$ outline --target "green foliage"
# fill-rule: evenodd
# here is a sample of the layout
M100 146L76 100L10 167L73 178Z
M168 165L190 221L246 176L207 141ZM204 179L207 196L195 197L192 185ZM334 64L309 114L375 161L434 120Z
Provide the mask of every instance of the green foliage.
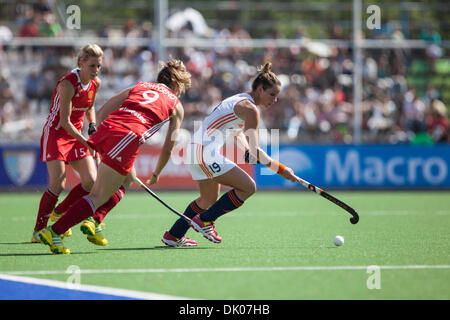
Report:
M251 33L252 37L263 38L267 37L275 26L279 31L281 37L294 37L298 27L301 26L305 28L307 34L312 37L329 38L333 26L337 24L341 26L346 37L350 37L352 25L352 1L343 2L331 0L303 1L299 0L284 1L262 0L258 1L252 0L237 1L171 0L168 4L170 13L190 7L200 11L211 28L231 28L238 23ZM441 38L448 39L449 28L444 25L449 19L448 10L441 10L445 2L439 1L415 2L376 0L364 0L362 4L362 16L363 20L369 16L365 11L368 6L374 4L380 6L382 23L388 22L397 22L408 27L407 34L412 38L418 39L421 28L427 25L434 26L441 34ZM98 29L104 25L108 25L114 28L121 28L127 19L135 19L138 24L144 21L154 21L155 1L136 0L124 1L119 0L99 1L81 0L77 1L69 0L63 0L57 2L61 8L73 4L79 5L82 12L82 24L93 29ZM368 30L364 30L369 35L373 33Z

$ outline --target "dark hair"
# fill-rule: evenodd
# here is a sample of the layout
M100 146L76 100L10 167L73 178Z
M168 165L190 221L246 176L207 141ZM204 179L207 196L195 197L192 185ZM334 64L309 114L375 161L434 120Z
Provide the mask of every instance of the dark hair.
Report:
M191 74L187 70L184 64L181 60L175 60L170 57L167 63L160 62L162 68L159 72L157 78L157 83L162 83L170 87L175 83L177 83L181 91L180 94L184 93L185 89L191 87Z
M275 85L281 85L281 83L276 75L271 70L272 66L272 62L266 62L265 64L257 69L258 73L252 84L252 91L256 90L259 85L262 85L263 89L264 90L265 90L274 86Z

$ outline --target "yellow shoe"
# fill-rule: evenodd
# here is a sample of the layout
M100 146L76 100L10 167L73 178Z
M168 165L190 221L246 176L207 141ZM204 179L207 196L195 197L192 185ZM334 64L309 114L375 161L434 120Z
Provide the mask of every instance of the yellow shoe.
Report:
M41 243L41 241L39 235L39 231L33 231L32 237L31 239L31 243Z
M80 229L83 233L87 235L87 240L96 245L102 246L106 246L108 242L103 236L102 232L105 227L105 223L98 223L91 217L88 218L88 219L84 221L80 227Z
M70 254L70 250L66 248L64 248L62 241L61 236L55 233L51 228L52 227L48 227L39 231L39 236L42 242L47 245L50 246L50 249L53 254Z
M58 221L59 219L64 213L59 214L54 211L56 210L53 210L50 216L50 220L54 222ZM72 235L72 231L70 227L62 236L65 237L70 237Z

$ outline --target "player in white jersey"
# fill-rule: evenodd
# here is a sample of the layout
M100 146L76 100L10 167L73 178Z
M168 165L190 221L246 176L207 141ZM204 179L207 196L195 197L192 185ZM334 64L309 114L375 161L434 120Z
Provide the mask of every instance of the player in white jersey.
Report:
M190 161L190 169L192 177L196 181L200 180L211 179L217 176L220 176L234 168L237 165L221 154L220 151L230 134L235 130L244 128L244 120L237 116L234 110L235 105L247 99L254 104L254 100L249 93L241 93L230 97L220 102L208 116L204 120L199 130L194 133L188 152Z
M271 63L266 63L262 68L258 69L259 72L252 84L252 92L237 94L222 101L204 120L201 127L194 135L188 149L192 179L197 181L200 191L200 197L190 203L183 213L193 220L190 226L183 218L178 219L169 231L164 234L162 241L169 246L196 246L197 242L193 240L186 241L185 235L191 225L197 231L202 233L204 237L215 243L220 243L222 239L215 230L214 222L218 217L239 207L256 191L255 181L243 170L233 162L219 153L232 130L241 130L239 139L247 150L246 154L267 166L288 180L294 182L299 180L292 170L279 163L266 154L258 145L258 128L260 113L256 106L268 108L276 102L281 89L281 84L277 77L271 70ZM225 185L233 188L219 198L220 185Z

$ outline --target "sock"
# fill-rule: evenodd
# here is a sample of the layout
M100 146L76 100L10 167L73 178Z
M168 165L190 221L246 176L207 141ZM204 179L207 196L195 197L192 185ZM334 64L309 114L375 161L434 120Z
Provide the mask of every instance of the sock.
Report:
M58 195L54 194L49 187L44 193L41 198L39 206L37 218L34 230L37 231L42 229L46 227L50 216L52 211L58 200Z
M174 224L172 227L169 231L169 233L173 236L177 238L182 238L186 233L190 227L189 223L183 218L179 218ZM192 219L195 216L204 212L205 210L200 208L194 200L188 206L184 211L184 215Z
M59 214L66 212L72 204L78 200L82 197L90 193L84 189L80 183L73 188L62 202L55 208L55 212Z
M94 212L93 218L97 223L101 223L105 217L120 201L123 197L125 193L125 189L122 185L117 192L116 191L106 203L99 207L95 213Z
M224 214L233 210L241 206L244 202L238 198L236 194L234 189L233 189L226 193L207 210L199 216L202 221L214 221L218 218Z
M92 202L88 196L84 196L72 205L60 219L56 223L52 225L52 230L58 234L62 234L68 230L68 229L84 220L93 215L96 210Z

